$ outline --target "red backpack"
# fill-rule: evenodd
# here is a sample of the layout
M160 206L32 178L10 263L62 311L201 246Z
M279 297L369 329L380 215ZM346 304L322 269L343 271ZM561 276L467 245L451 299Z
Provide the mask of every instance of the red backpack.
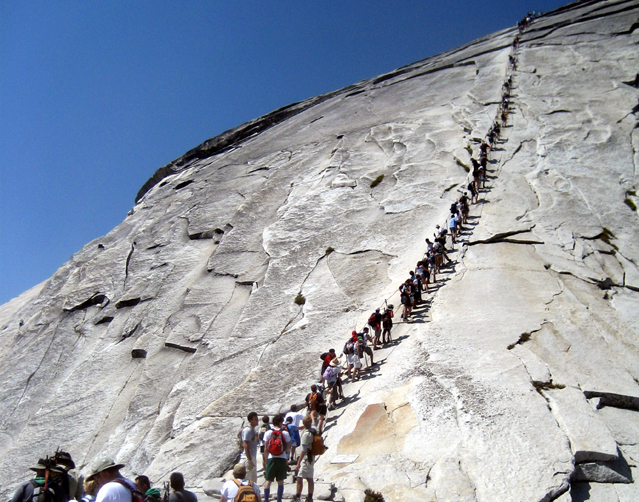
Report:
M270 437L268 441L268 453L274 456L278 456L283 454L285 450L285 440L282 431L277 429L273 429L271 433Z

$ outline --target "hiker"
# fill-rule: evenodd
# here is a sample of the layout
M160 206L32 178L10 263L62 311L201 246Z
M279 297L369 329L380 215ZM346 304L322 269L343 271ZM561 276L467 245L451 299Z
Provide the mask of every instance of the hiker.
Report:
M285 416L285 421L288 417L292 417L293 421L293 423L296 427L300 427L300 425L304 416L304 414L298 411L297 405L293 404L292 406L291 404L290 410ZM329 349L331 350L335 353L335 349Z
M311 392L306 397L306 404L311 416L316 415L316 419L314 418L316 425L315 429L321 434L322 432L327 409L324 398L316 385L314 383L311 387Z
M172 490L171 494L169 496L169 502L197 502L197 496L192 492L184 489L185 484L184 479L182 474L178 472L173 472L170 476L170 486Z
M323 376L326 383L326 391L328 394L328 403L327 410L329 411L335 409L335 403L338 398L344 399L342 389L340 376L341 372L341 362L339 358L335 358L331 362Z
M457 230L456 223L455 214L451 214L449 218L449 228L451 235L453 245L456 241Z
M360 357L359 356L360 350L359 345L360 341L356 338L355 342L351 339L346 343L344 349L344 353L347 358L347 375L354 381L359 379L359 374L362 366Z
M308 489L308 493L306 498L306 502L312 502L314 489L314 464L315 458L311 455L311 451L315 434L312 428L312 420L310 416L305 416L303 422L304 429L301 438L301 452L297 464L297 478L296 495L292 502L301 502L301 495L303 487L303 480L307 480Z
M259 435L256 429L259 423L258 414L255 412L250 412L247 417L248 425L244 427L241 433L242 448L242 452L240 456L239 463L245 465L247 479L251 480L253 483L257 483L257 451L259 439Z
M382 343L384 344L391 343L392 341L391 331L392 327L392 319L394 315L393 310L393 306L388 304L388 308L386 308L382 316L382 323L383 327L382 338Z
M148 502L155 501L159 501L161 498L161 494L159 490L151 487L150 481L148 477L144 475L140 475L135 478L135 484L138 491L145 495L145 500Z
M443 258L447 259L447 263L452 263L452 260L450 259L445 251L445 249L439 242L437 243L436 243L434 248L435 252L436 261L439 260L437 263L437 271L439 272L441 265L443 265Z
M267 431L264 436L265 446L265 450L263 456L263 462L265 482L264 487L264 501L269 502L271 483L276 480L278 484L277 495L277 502L281 502L284 489L284 481L287 475L287 454L290 449L291 439L289 433L281 430L283 419L282 415L278 414L273 419L273 430Z
M433 251L427 253L428 270L430 275L429 282L436 283L436 272L438 271L436 263L436 256L433 247Z
M402 320L407 321L411 313L412 307L411 295L412 291L412 287L410 283L410 280L406 280L399 288L400 294L400 300L403 306L402 315Z
M470 201L471 204L476 204L478 201L478 192L475 185L473 180L473 182L469 183L467 187L471 194Z
M99 488L97 483L94 478L89 480L85 479L83 485L84 490L84 494L81 499L81 502L95 502L97 493ZM136 484L137 487L137 481Z
M339 398L344 399L342 383L341 378L339 377L341 369L341 361L337 357L330 361L329 367L325 371L323 375L323 383L325 381L326 391L331 393L328 400L328 409L331 410L331 405ZM336 369L339 365L340 369Z
M136 485L130 480L122 476L119 471L125 464L116 464L110 457L102 457L95 460L91 465L86 480L94 479L99 488L96 498L96 502L132 502L132 498L133 491L137 491Z
M328 352L329 353L325 353L320 356L323 362L320 374L320 382L324 372L328 366L331 360L335 358L336 354L335 349L331 348ZM295 424L298 425L299 427L299 424Z
M415 271L417 278L420 282L422 291L424 290L428 291L428 265L422 260L417 263Z
M231 502L236 500L236 496L240 502L241 501L254 500L258 502L261 502L261 497L260 490L256 483L250 480L246 479L246 468L243 464L239 463L234 466L233 472L234 480L227 480L222 487L221 492L221 502ZM252 492L256 496L253 500L246 495L251 495ZM239 492L241 489L240 497L237 497Z
M295 452L296 448L300 445L300 437L299 430L298 426L294 424L293 417L289 415L285 417L286 428L291 438L291 442L290 463L294 463L295 456Z
M58 467L61 467L66 472L69 499L81 500L83 492L84 477L76 470L76 466L70 454L67 452L57 450L54 455L54 459Z
M468 197L466 192L464 192L460 198L461 209L462 219L462 223L467 223L468 221L469 210Z
M269 417L265 415L265 416L262 417L262 423L260 427L259 437L260 443L260 452L264 454L264 444L263 439L265 432L271 429L270 421Z
M368 342L373 342L373 341L369 333L369 329L366 327L364 327L362 332L361 337L358 337L361 343L361 347L360 358L363 353L366 353L370 358L372 367L374 365L373 352L370 346L368 346Z
M29 468L36 473L34 478L25 482L17 489L12 498L12 502L31 502L35 501L54 502L67 502L68 498L58 481L65 475L64 470L56 466L54 460L48 458L44 459L40 459L36 465Z
M413 296L412 294L413 302L413 306L417 306L422 302L421 289L421 282L414 271L409 271L410 279L413 286Z
M373 314L369 317L368 324L374 331L373 346L373 350L377 350L379 343L380 345L381 329L381 319L382 317L380 312L380 308L377 308Z

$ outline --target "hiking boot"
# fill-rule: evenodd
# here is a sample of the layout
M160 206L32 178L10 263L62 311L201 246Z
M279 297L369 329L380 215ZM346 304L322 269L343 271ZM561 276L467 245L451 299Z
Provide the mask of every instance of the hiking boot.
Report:
M313 495L307 495L307 498L306 496L305 502L313 502Z

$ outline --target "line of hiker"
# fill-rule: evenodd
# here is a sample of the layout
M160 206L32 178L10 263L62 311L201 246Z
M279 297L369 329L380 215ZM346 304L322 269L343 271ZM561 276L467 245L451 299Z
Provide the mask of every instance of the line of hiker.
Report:
M170 481L164 485L164 495L158 488L152 488L149 478L143 475L136 477L134 482L124 477L120 472L125 464L117 464L108 457L97 458L90 466L88 475L84 478L77 469L70 453L58 450L52 455L39 460L30 470L35 471L35 477L23 483L14 494L11 502L66 502L70 501L87 502L197 502L196 495L184 489L184 479L181 473L175 472L170 475Z
M293 480L296 485L296 494L295 501L301 500L303 481L307 480L307 502L312 502L314 490L314 465L317 457L326 451L321 434L326 411L323 397L318 391L316 386L312 386L311 392L306 399L308 413L299 412L296 405L292 405L287 415L277 414L271 420L269 416L262 416L260 430L257 412L248 413L248 426L243 427L238 435L241 451L239 463L235 465L233 472L234 479L226 482L221 489L222 501L262 501L260 490L257 484L257 467L260 463L264 470L264 502L270 501L272 483L277 482L276 500L281 502L284 490L284 482L291 471L291 465L295 466L293 472ZM300 450L296 456L298 446Z
M226 481L221 490L221 502L270 502L271 483L277 482L276 499L281 502L284 489L284 482L294 464L293 477L296 488L295 501L301 501L303 481L307 480L307 502L312 502L314 490L314 466L318 456L326 452L322 437L328 412L336 409L338 400L345 401L342 378L343 372L352 381L359 380L363 366L370 370L375 366L374 351L393 342L391 333L395 306L386 302L384 309L378 308L371 315L361 332L353 330L338 357L334 348L320 356L322 363L319 382L312 385L306 399L306 414L300 412L294 404L286 415L264 416L260 420L256 412L248 413L248 424L238 434L238 445L241 451L239 462L233 467L233 479ZM87 477L82 477L69 453L60 450L40 460L29 469L35 472L35 477L23 483L15 492L11 502L193 502L197 502L196 494L186 490L182 473L173 472L162 490L152 487L148 476L138 475L133 483L119 472L124 466L107 457L98 458L90 465ZM399 288L403 322L409 322L414 308L425 302L424 295L437 280L437 275L445 264L454 264L445 251L449 234L453 250L468 219L470 205L478 203L479 190L485 189L488 155L500 139L502 130L508 123L513 76L517 69L517 52L522 34L536 16L530 12L518 25L518 33L512 42L512 52L509 56L508 76L503 84L501 100L493 124L480 144L478 158L470 157L473 167L467 190L451 206L447 226L436 225L432 243L427 237L425 254ZM263 498L257 482L257 467L260 463L264 470Z

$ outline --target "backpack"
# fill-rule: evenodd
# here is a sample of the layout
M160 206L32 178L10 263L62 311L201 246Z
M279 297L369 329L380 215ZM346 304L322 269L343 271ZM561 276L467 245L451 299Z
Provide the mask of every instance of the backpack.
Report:
M238 490L233 502L257 502L258 499L253 488L253 484L252 481L247 480L248 484L245 485L244 483L234 478L234 483L238 486Z
M330 366L328 367L327 367L323 375L323 379L327 381L328 382L332 381L334 376L334 367Z
M343 351L343 353L349 355L353 354L354 350L354 346L352 341L348 341L345 345Z
M236 444L239 450L243 450L244 448L242 436L243 431L246 427L242 424L242 426L238 432L236 438ZM251 441L255 439L255 430L251 427L253 433L253 437Z
M30 482L33 486L33 493L32 502L54 502L57 498L55 492L50 484L46 490L32 479Z
M308 407L310 411L317 411L320 399L319 400L319 395L320 394L311 392L309 396L309 402Z
M132 488L125 480L120 478L113 479L113 481L127 488L131 493L131 498L132 502L145 502L146 500L145 495L136 489Z
M372 327L375 327L377 324L377 318L376 313L372 313L368 320L368 325Z
M313 442L310 451L310 455L314 457L321 455L325 452L326 449L322 438L314 429L310 429L310 431L313 435Z
M271 435L268 441L268 453L274 456L278 456L283 454L285 450L285 440L283 434L281 430L275 429L271 431Z

